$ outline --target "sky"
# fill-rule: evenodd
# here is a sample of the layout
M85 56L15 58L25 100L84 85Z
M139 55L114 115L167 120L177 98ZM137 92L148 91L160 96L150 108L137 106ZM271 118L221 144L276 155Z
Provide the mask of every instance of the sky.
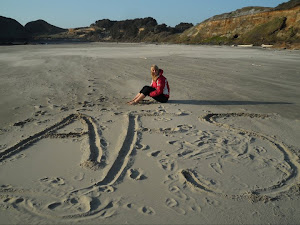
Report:
M101 19L122 20L139 18L152 17L160 24L164 23L173 27L182 22L192 23L195 25L215 15L233 11L240 8L248 6L255 6L274 7L289 0L0 0L0 15L6 17L13 18L23 25L29 22L42 19L53 25L64 28L72 28L89 26L96 21Z

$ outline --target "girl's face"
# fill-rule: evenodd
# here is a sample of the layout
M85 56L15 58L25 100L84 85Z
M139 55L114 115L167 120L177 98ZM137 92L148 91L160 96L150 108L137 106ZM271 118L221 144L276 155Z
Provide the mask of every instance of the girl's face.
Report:
M157 75L157 72L154 67L151 67L151 74L153 75Z

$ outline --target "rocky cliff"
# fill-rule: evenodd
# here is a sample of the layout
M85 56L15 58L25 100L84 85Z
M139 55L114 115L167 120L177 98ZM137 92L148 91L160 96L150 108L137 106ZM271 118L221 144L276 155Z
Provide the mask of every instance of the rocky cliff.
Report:
M148 41L152 41L158 42L162 41L162 38L166 38L175 34L181 33L185 30L193 26L193 24L189 23L181 23L173 27L169 27L165 24L158 24L154 18L149 17L145 18L139 18L131 20L117 21L111 21L107 19L97 21L90 27L94 28L94 32L89 36L90 39L100 41L106 40L115 41L128 41L133 42Z
M28 34L25 29L20 23L13 19L1 16L0 17L0 44L20 44L24 43L28 41Z
M150 17L146 18L139 18L130 20L116 21L112 21L108 19L99 20L87 27L64 29L54 26L42 20L33 21L25 25L25 29L30 36L30 40L41 42L58 41L62 40L65 41L71 40L86 41L110 41L133 42L138 42L145 41L154 42L169 41L171 36L180 33L194 25L190 23L181 23L174 27L169 27L165 24L158 24L156 20Z
M285 4L282 4L275 8L249 7L237 10L237 11L213 17L187 30L177 38L177 42L186 43L213 44L250 44L259 45L263 44L300 43L300 0L293 0Z

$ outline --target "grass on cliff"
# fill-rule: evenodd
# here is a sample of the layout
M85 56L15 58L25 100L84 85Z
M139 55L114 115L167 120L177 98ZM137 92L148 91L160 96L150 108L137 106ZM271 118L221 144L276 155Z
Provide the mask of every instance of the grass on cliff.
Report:
M244 44L252 44L256 45L267 44L272 44L279 40L278 39L277 35L276 37L277 32L284 28L285 27L286 17L279 17L281 18L276 18L269 22L257 26L247 33L242 36L238 41L243 43Z
M231 44L233 40L225 36L215 36L207 38L204 38L202 34L200 33L197 34L197 35L193 37L183 36L177 36L176 43L196 44L217 45L224 45Z
M219 45L223 45L230 44L232 42L231 39L228 38L224 36L213 36L215 37L208 38L201 41L201 44L206 44Z

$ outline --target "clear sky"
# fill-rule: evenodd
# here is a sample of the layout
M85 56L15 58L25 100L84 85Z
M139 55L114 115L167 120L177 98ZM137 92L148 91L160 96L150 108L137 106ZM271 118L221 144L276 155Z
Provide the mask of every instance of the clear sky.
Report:
M210 17L215 15L233 11L246 6L257 6L274 7L281 3L289 1L287 0L0 0L0 15L15 19L23 25L31 21L42 19L53 25L64 28L71 28L88 26L98 20L104 19L117 20L122 20L149 17L153 17L160 24L164 23L171 27L183 22L193 23L195 25Z

